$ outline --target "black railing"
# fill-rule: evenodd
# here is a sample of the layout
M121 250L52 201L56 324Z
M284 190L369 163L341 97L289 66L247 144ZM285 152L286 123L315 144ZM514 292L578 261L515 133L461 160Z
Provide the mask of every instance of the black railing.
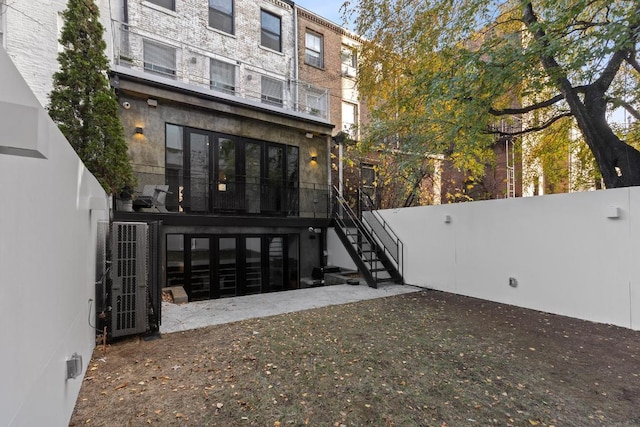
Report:
M176 175L145 172L137 172L138 186L133 192L133 209L137 211L205 215L210 214L237 215L285 216L298 217L329 218L329 185L281 180L261 179L236 175L234 179L220 180L210 180L207 176L186 174ZM130 210L121 203L126 194L120 197L118 205L121 210ZM145 206L139 202L146 199L150 202ZM161 187L160 191L154 195L154 189Z
M362 221L369 231L373 234L384 249L385 253L391 257L396 264L398 270L402 275L404 245L396 233L392 229L382 216L377 210L370 196L363 191L359 191L360 209Z
M380 244L380 246L389 257L394 261L401 276L403 276L403 243L397 235L391 228L377 210L371 198L366 192L359 190L359 195L361 216L361 220L363 224L367 229L376 239Z
M356 250L357 252L352 253L352 258L370 286L377 287L379 269L375 268L378 262L377 254L378 250L378 245L374 238L364 226L347 201L335 186L333 187L335 200L333 217L336 223L341 230L345 239L347 251Z

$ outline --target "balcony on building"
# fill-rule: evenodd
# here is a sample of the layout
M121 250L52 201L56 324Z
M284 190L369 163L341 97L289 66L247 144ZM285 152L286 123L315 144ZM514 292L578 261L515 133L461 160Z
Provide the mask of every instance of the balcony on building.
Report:
M261 67L215 54L200 47L191 45L120 22L112 21L114 45L113 69L118 72L185 89L236 102L242 102L252 106L284 112L307 119L329 122L330 89L313 85L299 80L280 78Z
M146 168L134 164L138 184L135 189L125 190L116 196L116 211L121 212L172 215L195 215L316 218L321 219L329 218L330 208L328 185L313 183L301 182L297 179L284 180L272 179L261 179L254 176L236 175L214 180L202 172L186 171L189 173L177 175L175 170L167 169L165 173L151 172L144 172Z
M138 163L142 159L134 159L133 165L138 186L116 197L116 210L126 216L141 214L195 217L260 217L329 218L329 182L315 182L299 168L304 164L322 167L296 147L271 142L251 140L231 135L224 135L211 131L194 131L190 144L185 133L185 146L170 139L174 133L182 135L185 130L182 126L167 124L164 161L151 165ZM113 20L114 54L112 68L116 75L200 97L289 117L295 121L330 126L329 110L330 90L295 80L280 78L264 69L230 58L226 58L197 47ZM146 130L136 128L136 134L146 135Z

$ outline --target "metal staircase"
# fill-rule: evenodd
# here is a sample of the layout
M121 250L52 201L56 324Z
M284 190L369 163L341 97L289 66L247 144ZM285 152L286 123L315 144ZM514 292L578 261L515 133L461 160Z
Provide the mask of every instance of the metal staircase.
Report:
M369 286L375 288L382 283L403 283L402 272L403 258L402 260L403 245L400 240L376 211L371 209L372 203L365 193L360 192L360 209L361 215L356 214L337 189L334 187L334 229Z

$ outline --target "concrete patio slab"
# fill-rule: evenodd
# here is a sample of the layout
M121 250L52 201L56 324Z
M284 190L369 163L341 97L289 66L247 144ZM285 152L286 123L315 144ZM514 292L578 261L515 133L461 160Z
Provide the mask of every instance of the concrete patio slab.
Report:
M261 294L196 302L179 305L165 302L162 303L162 323L160 329L160 333L169 333L182 331L220 324L299 311L333 305L344 304L364 300L378 298L419 291L419 288L404 285L388 284L381 285L376 289L363 285L351 285L344 284L337 285Z

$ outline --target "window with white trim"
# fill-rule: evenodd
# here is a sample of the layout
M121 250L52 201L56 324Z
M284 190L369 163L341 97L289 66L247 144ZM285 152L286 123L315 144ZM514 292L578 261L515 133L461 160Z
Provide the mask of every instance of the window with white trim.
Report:
M264 103L281 107L283 106L283 92L284 86L282 81L272 78L265 76L261 76L261 101Z
M310 114L321 117L326 118L326 109L327 105L326 98L326 93L318 91L311 91L306 94L306 101L308 110Z
M357 56L356 52L353 48L346 46L342 46L341 51L342 72L344 76L351 77L356 77L357 69Z
M236 78L236 66L233 64L214 59L210 59L210 84L212 89L231 94L235 93L236 86L235 82Z
M319 68L324 68L323 47L323 36L314 32L307 31L305 38L305 63Z
M280 52L282 51L281 26L281 17L278 16L264 10L261 10L261 45L270 49Z
M143 40L143 52L144 70L148 72L159 74L164 76L175 77L176 73L176 49L170 46L161 44L147 40Z
M355 104L347 102L342 102L342 129L345 133L349 134L352 139L357 139L358 113L358 106Z
M170 10L175 11L175 0L145 0L148 1L148 2Z
M362 191L366 194L373 200L375 196L375 192L376 172L373 164L365 163L361 163L361 187Z
M211 27L230 34L234 34L234 4L233 0L209 0L209 26Z

